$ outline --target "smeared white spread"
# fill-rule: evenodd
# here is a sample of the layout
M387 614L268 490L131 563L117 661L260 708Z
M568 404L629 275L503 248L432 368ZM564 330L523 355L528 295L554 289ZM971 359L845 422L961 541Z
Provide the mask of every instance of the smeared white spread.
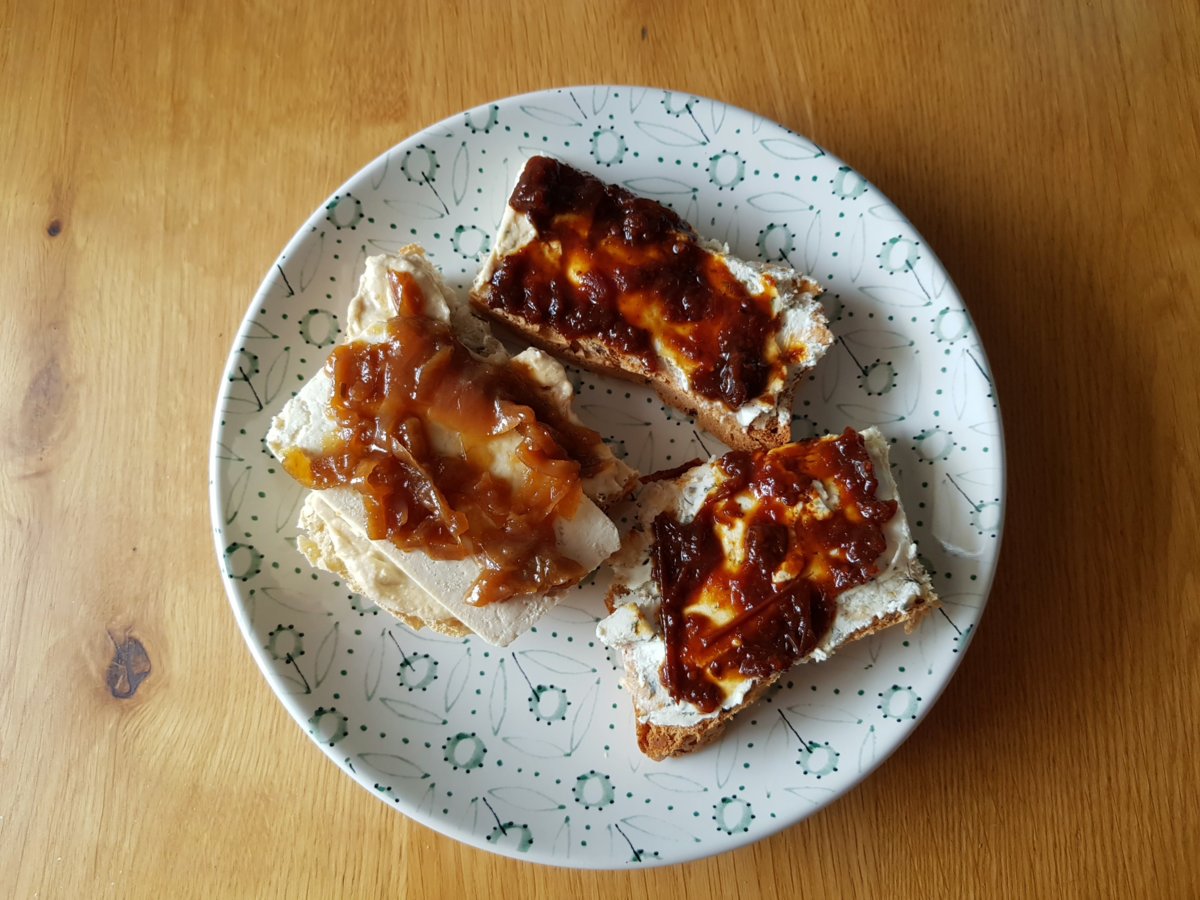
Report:
M321 490L319 503L306 506L309 516L317 516L345 569L356 576L362 586L377 585L417 618L430 620L421 591L411 591L401 580L409 579L442 608L437 617L454 617L491 643L505 645L526 629L558 599L552 596L511 599L479 608L465 601L482 570L476 560L436 560L420 552L402 551L389 541L370 541L366 536L366 513L361 496L348 487ZM508 357L485 324L472 315L468 303L451 291L417 248L395 255L368 258L358 292L349 307L345 340L382 341L386 336L386 321L397 312L388 279L388 270L407 272L416 282L424 299L420 311L430 318L450 323L466 346L497 363ZM555 522L559 551L591 571L619 545L615 526L589 498L619 495L634 473L600 446L601 457L606 453L611 461L596 478L584 480L585 497L572 518ZM338 428L330 407L334 382L323 367L273 420L266 439L267 448L281 461L292 448L318 454ZM566 415L577 422L570 405L572 390L561 365L538 350L528 350L515 359ZM495 436L493 475L514 481L531 476L526 466L513 455L520 438L515 432ZM455 433L429 425L429 438L436 450L447 454L459 452L461 442Z
M768 429L788 421L792 410L779 407L778 396L801 372L814 366L832 342L823 311L813 292L807 289L803 277L793 269L775 264L754 262L731 256L727 244L700 238L699 245L720 260L732 275L754 295L768 290L768 278L774 285L775 295L772 300L772 311L778 326L772 345L763 348L765 357L773 360L782 355L799 358L799 362L785 366L783 371L774 373L761 394L731 412L739 425L749 430ZM528 216L506 205L493 248L474 282L473 291L478 294L485 290L499 264L537 238L537 230ZM677 359L674 350L656 335L652 335L655 351L670 379L683 391L692 393L690 376ZM694 399L700 406L726 412L724 404L695 395Z
M659 672L666 655L666 646L659 629L659 611L662 600L650 569L650 524L660 512L671 510L682 523L691 522L723 475L713 462L695 468L678 481L649 485L640 498L642 531L631 539L640 542L637 559L617 571L613 586L624 591L620 605L596 627L600 640L621 653L626 669L625 679L641 719L655 725L687 728L739 705L757 681L748 679L737 682L719 709L707 714L688 702L673 699L661 683ZM835 619L827 633L802 662L824 660L857 633L881 619L910 609L915 601L928 591L927 577L917 560L917 553L903 509L900 505L884 529L887 544L878 564L881 572L873 581L839 594ZM882 500L898 499L895 482L889 469L887 442L875 428L861 431L879 483L877 495ZM838 503L837 495L822 486L808 502L818 512Z

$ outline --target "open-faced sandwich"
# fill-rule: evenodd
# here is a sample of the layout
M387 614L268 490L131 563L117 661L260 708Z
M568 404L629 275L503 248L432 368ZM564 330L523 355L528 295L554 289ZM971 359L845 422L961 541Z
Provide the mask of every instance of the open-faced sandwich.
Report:
M448 287L417 246L368 259L342 335L323 368L275 417L265 443L291 475L311 490L302 507L297 547L313 565L329 571L408 625L505 645L523 633L571 587L608 560L615 574L597 634L619 657L636 716L639 747L654 760L688 752L711 740L795 664L823 660L847 643L897 623L911 627L938 603L914 544L889 466L887 443L875 428L791 443L791 403L798 383L832 343L814 280L783 266L738 260L722 245L702 239L674 211L540 155L528 161L509 200L493 248L466 299ZM561 363L547 353L600 372L642 380L734 450L722 456L638 483L638 478L572 410L573 390ZM478 313L537 345L511 357ZM622 538L606 511L618 502L631 526Z
M732 717L755 702L794 663L823 660L849 642L901 622L911 626L937 603L928 576L919 561L889 467L886 441L874 428L752 452L734 451L673 477L647 483L635 497L637 523L612 562L616 573L607 601L611 614L598 625L599 638L618 653L624 666L624 683L633 700L639 747L655 760L693 750L716 737Z
M785 266L736 259L722 243L704 240L671 209L545 156L529 159L511 194L493 248L475 282L471 298L477 310L551 353L595 371L650 382L665 402L696 417L701 427L733 448L777 447L791 439L792 396L801 378L833 342L817 297L822 290L815 281Z
M626 492L636 477L571 410L572 388L561 365L534 348L511 358L415 246L393 255L370 258L348 312L346 333L323 367L275 418L265 442L291 475L311 490L302 508L298 547L314 565L340 575L353 588L415 628L424 625L453 634L473 632L492 644L505 645L526 630L571 587L595 569L618 545L617 529L601 508Z

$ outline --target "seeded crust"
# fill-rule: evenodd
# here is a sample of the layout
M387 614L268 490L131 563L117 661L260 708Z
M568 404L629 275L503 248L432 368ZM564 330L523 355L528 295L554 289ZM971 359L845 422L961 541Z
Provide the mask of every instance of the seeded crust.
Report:
M636 731L638 746L642 753L653 760L658 761L692 752L714 741L722 735L729 720L743 709L752 705L762 698L783 673L780 673L761 683L747 693L745 700L740 706L713 718L702 720L700 724L689 728L655 725L643 720L641 711L634 702L637 719Z
M489 308L479 295L472 294L472 304L477 312L503 328L546 352L593 372L639 383L649 384L666 404L696 418L699 428L736 450L770 449L788 443L791 439L790 409L802 370L777 394L776 405L786 414L771 417L764 427L749 428L740 424L729 410L719 403L708 400L680 387L666 370L651 370L639 357L618 353L595 338L568 339L555 329L530 324L503 310Z

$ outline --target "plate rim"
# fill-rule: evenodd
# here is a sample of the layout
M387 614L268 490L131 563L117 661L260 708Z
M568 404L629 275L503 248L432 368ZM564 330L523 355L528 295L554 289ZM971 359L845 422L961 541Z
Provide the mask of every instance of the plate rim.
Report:
M639 859L620 864L604 859L590 865L589 857L564 859L533 856L487 842L466 829L454 830L449 822L416 808L393 802L372 789L367 776L345 766L329 746L306 731L309 712L295 696L280 689L265 648L259 645L237 581L221 562L225 549L224 498L219 495L219 475L221 470L222 398L233 371L238 346L244 342L256 309L263 307L272 287L272 274L306 239L326 211L328 204L366 173L381 165L401 146L418 143L443 128L459 125L462 116L474 109L507 105L586 90L633 91L677 93L736 111L813 144L831 162L856 173L922 242L922 250L945 276L963 306L991 385L996 424L998 518L991 565L979 576L979 603L974 632L985 615L1001 559L1008 504L1008 467L1003 414L987 354L970 309L946 267L903 210L860 171L809 138L767 116L715 98L659 86L619 84L574 84L535 90L484 101L450 114L400 139L354 171L320 202L273 258L243 314L220 372L208 449L209 511L218 571L241 636L272 693L306 736L341 772L390 809L446 837L485 852L533 864L579 870L620 871L684 864L745 848L803 822L851 792L869 778L919 729L957 673L970 643L946 663L945 673L904 733L875 757L871 765L834 794L810 804L794 817L777 819L746 834L731 835L719 846L704 842L697 849L664 859Z

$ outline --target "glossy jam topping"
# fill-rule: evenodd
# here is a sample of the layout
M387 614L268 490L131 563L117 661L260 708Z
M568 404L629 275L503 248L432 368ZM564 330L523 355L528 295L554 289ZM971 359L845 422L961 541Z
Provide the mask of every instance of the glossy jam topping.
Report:
M307 487L318 489L347 486L361 494L366 509L368 538L390 541L403 550L421 550L437 560L475 558L483 570L468 600L479 605L527 594L540 594L585 575L578 563L558 552L555 524L559 517L572 518L582 498L581 475L598 466L599 435L571 421L533 384L520 364L492 364L471 354L444 323L419 315L401 315L388 320L382 342L356 341L336 348L325 364L334 384L330 410L338 427L319 455L292 449L283 462L288 472Z
M862 437L849 429L840 436L787 445L771 451L729 453L718 461L721 477L693 519L685 524L666 512L654 519L653 575L661 593L660 625L668 652L660 675L671 696L709 712L719 709L732 687L749 678L764 679L789 667L813 650L832 624L838 594L872 579L878 572L877 561L887 545L883 528L896 512L896 502L876 500L877 480Z
M426 301L424 294L414 276L407 271L390 268L385 272L390 294L395 310L401 315L409 316L422 315Z
M670 209L548 158L536 157L528 162L509 202L513 209L527 216L537 231L537 238L501 260L483 294L484 303L538 327L550 327L572 341L592 338L619 352L640 359L651 372L662 368L664 353L686 374L692 391L735 410L764 393L773 375L782 380L784 365L793 360L780 354L775 341L778 325L772 308L777 289L768 277L762 293L751 293L733 274L720 256L702 248L693 229Z

